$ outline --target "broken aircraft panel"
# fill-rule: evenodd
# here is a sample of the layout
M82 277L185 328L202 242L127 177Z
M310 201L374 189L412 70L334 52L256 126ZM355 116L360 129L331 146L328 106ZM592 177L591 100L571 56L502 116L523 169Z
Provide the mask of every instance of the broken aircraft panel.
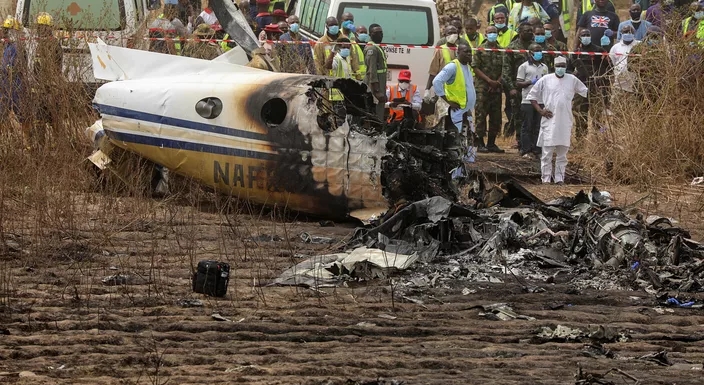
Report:
M263 205L274 205L298 211L339 219L357 210L370 214L385 212L389 205L388 198L403 199L403 192L382 187L384 163L419 168L423 162L448 162L436 176L426 175L426 180L437 179L431 186L448 186L452 160L442 153L423 160L422 146L406 143L393 145L383 132L383 126L367 112L373 109L373 99L366 85L355 80L269 72L220 61L206 61L99 44L90 44L96 75L112 82L99 87L93 105L101 115L101 122L88 130L90 138L99 133L116 146L136 154L179 174L191 177L222 192ZM339 118L326 96L333 87L345 95L346 118ZM135 64L153 61L163 62L166 68L157 71L141 68ZM415 194L424 190L422 184L409 187Z

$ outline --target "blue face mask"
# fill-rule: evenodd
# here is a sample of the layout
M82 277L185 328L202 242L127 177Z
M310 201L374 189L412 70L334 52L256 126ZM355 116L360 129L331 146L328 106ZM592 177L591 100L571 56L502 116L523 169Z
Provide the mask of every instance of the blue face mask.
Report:
M498 37L498 34L496 33L488 33L487 36L487 40L490 42L496 42Z
M355 32L356 28L354 25L354 22L350 20L349 20L342 22L342 28L345 29L346 29L352 32Z
M622 38L624 42L629 43L633 41L634 39L634 34L628 33L624 34L622 34Z
M552 31L550 30L545 30L545 35L546 39L550 39L552 36Z
M534 38L535 42L541 44L545 42L546 38L546 36L542 35L535 35Z
M580 42L581 40L582 45L586 46L591 44L591 37L589 36L582 36L584 37L580 37Z
M602 46L608 46L610 43L610 41L609 37L604 35L602 37L600 42Z
M339 26L335 25L328 27L328 33L331 35L337 35L339 32Z
M532 57L534 61L538 61L542 60L543 56L543 53L541 52L533 52Z
M555 67L555 74L559 77L563 77L566 73L566 67Z
M500 30L506 27L506 24L504 23L500 23L502 24L495 23L497 24L494 24L496 28Z
M290 25L290 32L297 33L298 33L300 29L300 25L298 23L294 23Z
M359 41L364 42L369 42L370 38L371 37L367 34L365 33L361 33L357 35L359 36L358 37Z
M348 48L342 48L339 53L343 58L347 58L350 54L350 49Z

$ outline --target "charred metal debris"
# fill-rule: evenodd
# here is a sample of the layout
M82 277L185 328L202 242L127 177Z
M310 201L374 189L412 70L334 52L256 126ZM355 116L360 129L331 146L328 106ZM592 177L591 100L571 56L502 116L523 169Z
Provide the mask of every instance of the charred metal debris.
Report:
M612 206L610 195L595 188L588 193L581 191L575 196L558 198L546 203L532 195L514 180L487 188L477 182L470 191L475 204L465 206L442 196L426 198L389 211L374 223L364 228L358 228L346 251L335 254L312 257L284 272L272 285L295 285L317 287L334 286L396 275L395 280L402 296L422 295L428 288L457 289L470 282L498 283L515 280L530 292L545 291L541 286L553 283L568 283L578 290L589 288L604 290L644 289L652 294L666 295L667 291L692 292L704 291L704 245L691 239L687 231L675 225L673 220L662 217L633 215L621 208Z

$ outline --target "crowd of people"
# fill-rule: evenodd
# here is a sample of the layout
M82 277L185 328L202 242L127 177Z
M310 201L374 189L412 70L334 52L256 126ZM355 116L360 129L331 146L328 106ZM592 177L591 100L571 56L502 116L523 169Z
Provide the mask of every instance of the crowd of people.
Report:
M574 116L576 137L581 139L588 131L589 124L602 129L612 97L626 97L634 92L634 77L628 66L629 56L642 47L657 45L666 38L668 15L679 12L683 17L676 36L704 47L704 1L682 4L667 0L656 1L645 10L636 1L629 7L629 20L621 21L611 0L583 0L577 15L574 45L567 47L567 23L556 2L548 0L500 0L488 11L486 28L477 17L466 15L467 10L454 10L459 14L442 16L442 36L428 65L428 82L422 85L414 84L410 70L401 71L395 84L387 84L387 60L385 51L379 46L384 42L383 26L376 24L365 26L356 24L353 13L325 19L325 32L316 42L310 42L302 35L299 16L286 14L283 1L259 0L240 0L237 5L263 47L254 51L248 66L273 71L321 75L365 81L373 95L378 119L389 124L424 124L424 105L435 104L446 109L447 123L471 139L465 160L473 161L477 153L504 153L497 143L499 135L515 137L514 147L523 158L540 159L544 183L563 183ZM234 45L209 7L197 14L187 1L167 0L162 13L149 27L150 50L210 60L232 49ZM332 89L328 96L335 112L344 115L344 96ZM7 62L14 54L3 54L3 82L8 80ZM3 106L14 108L13 97L5 92ZM3 35L7 36L14 27L3 25ZM438 1L438 8L447 7L448 2ZM556 154L555 171L552 167L552 153ZM5 50L12 50L11 44L5 44Z
M54 34L54 21L52 16L47 13L39 13L36 18L35 31L38 39L25 40L28 32L16 18L8 16L4 19L0 33L0 52L2 52L0 74L0 122L9 122L20 125L27 138L41 146L45 143L47 126L51 125L55 127L63 122L52 90L56 89L58 84L62 79L63 48Z

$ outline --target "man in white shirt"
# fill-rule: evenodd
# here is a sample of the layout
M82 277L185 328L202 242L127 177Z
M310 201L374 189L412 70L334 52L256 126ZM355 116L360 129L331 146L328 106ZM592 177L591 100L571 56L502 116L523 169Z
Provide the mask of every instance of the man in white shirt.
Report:
M527 97L534 84L541 78L549 73L548 67L543 61L542 47L537 44L532 44L528 47L531 52L527 61L523 63L518 67L516 84L517 88L521 89L522 96L521 111L523 114L523 118L521 130L520 151L520 155L526 158L534 157L540 159L540 148L536 147L537 140L540 128L540 117Z
M634 32L636 32L631 25L624 25L621 30L622 39L611 48L609 56L614 68L614 81L613 86L615 95L619 92L634 92L634 74L628 71L628 55L631 51L641 41L635 40Z
M569 149L573 122L572 113L572 103L575 93L587 98L588 89L581 81L571 74L566 74L566 58L559 56L555 58L555 73L547 75L538 80L529 93L526 99L531 102L534 109L542 116L540 131L537 142L537 146L542 148L541 165L542 183L550 183L552 178L556 184L560 185L564 184L564 176L567 163L567 153ZM553 179L552 153L556 154L554 173Z

